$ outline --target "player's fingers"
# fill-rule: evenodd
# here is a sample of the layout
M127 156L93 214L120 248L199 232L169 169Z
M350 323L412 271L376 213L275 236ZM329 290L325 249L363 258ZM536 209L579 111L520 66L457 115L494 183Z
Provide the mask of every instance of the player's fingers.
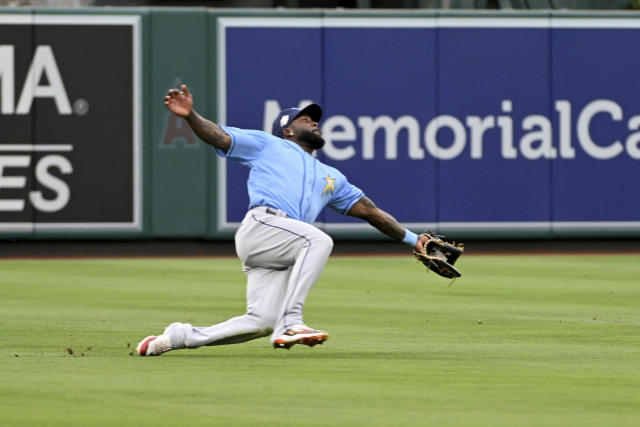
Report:
M181 87L182 91L183 92L186 97L187 95L187 97L191 95L187 86L188 85L183 84Z
M423 234L418 237L418 241L416 245L417 248L419 252L424 253L426 252L426 247L430 239L429 237Z

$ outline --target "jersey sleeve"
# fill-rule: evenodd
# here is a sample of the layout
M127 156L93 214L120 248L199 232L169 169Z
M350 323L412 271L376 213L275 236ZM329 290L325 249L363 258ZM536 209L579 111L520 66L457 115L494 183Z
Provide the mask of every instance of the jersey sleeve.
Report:
M266 141L265 133L260 131L239 129L234 127L220 126L222 130L226 132L231 138L231 144L226 154L223 150L216 148L215 151L221 157L225 157L249 166L254 161L262 149Z
M347 214L351 207L364 196L364 192L362 190L348 182L345 176L340 173L337 180L338 184L331 200L328 204L334 210L342 214Z

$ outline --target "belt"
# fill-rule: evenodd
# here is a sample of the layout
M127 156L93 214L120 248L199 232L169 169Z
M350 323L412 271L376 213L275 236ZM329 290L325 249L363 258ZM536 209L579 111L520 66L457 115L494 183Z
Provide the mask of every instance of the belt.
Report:
M283 217L288 218L288 215L283 211L282 210L267 206L258 206L251 209L253 210L257 210L262 212L280 217Z

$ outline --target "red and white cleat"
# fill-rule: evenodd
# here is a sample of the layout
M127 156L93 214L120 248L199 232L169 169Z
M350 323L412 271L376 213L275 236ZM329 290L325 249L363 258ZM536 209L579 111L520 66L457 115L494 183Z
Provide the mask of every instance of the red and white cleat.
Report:
M163 334L159 336L149 336L140 341L135 350L139 356L156 356L164 353L173 349L170 342L168 334Z

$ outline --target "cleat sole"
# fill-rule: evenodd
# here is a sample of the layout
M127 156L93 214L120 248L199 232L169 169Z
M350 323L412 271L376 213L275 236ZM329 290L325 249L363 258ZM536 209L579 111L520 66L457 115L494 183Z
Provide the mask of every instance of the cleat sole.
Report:
M302 344L307 346L312 347L319 344L323 344L329 338L327 334L318 335L309 337L303 337L293 341L287 342L283 340L279 339L273 343L273 347L276 348L290 349L293 345L298 344Z
M295 344L295 343L276 342L274 342L272 346L276 349L280 348L284 349L289 350L291 346Z

